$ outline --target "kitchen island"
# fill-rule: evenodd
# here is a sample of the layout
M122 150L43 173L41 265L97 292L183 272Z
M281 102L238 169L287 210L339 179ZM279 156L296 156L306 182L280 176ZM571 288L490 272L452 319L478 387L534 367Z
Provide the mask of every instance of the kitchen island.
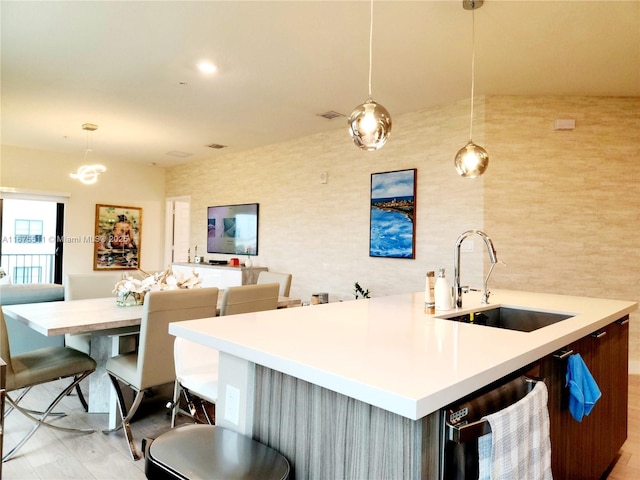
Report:
M499 290L492 293L491 307L506 306L541 311L570 314L570 318L531 332L524 332L456 322L439 317L481 309L480 294L473 292L464 296L462 308L433 315L424 313L424 296L422 292L300 308L190 321L170 325L170 333L207 345L220 351L220 379L217 424L251 435L281 451L292 463L297 478L437 478L441 431L441 408L531 364L626 316L638 308L635 302Z

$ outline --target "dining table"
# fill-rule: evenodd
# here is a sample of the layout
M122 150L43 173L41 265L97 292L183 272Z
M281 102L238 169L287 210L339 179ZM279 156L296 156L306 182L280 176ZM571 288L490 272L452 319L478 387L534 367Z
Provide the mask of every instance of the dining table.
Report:
M106 371L106 363L109 358L121 353L122 336L132 335L138 332L142 317L143 305L118 306L114 297L8 305L2 307L4 314L26 325L45 336L54 336L68 334L91 334L91 349L90 354L97 364L95 372L89 376L89 388L88 409L89 413L109 413L109 428L115 428L117 416L117 404L114 392ZM280 296L278 300L278 309L301 305L300 299ZM217 313L219 314L222 295L220 290Z

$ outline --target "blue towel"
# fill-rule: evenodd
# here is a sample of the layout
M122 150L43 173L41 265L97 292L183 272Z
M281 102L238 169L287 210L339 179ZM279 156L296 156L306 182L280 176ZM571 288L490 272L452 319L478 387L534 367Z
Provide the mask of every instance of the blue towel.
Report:
M567 365L566 384L570 389L569 406L569 410L574 419L581 422L584 415L589 415L595 404L601 396L601 392L598 386L579 353L569 356Z

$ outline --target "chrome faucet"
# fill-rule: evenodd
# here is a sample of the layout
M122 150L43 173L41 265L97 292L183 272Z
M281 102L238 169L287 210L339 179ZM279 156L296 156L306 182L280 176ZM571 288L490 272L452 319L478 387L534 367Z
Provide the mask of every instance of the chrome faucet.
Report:
M454 294L453 298L455 306L459 308L462 307L462 298L463 288L460 283L460 257L461 245L465 239L473 235L480 236L486 244L491 262L491 266L484 280L482 302L484 304L488 304L488 300L490 293L488 289L488 281L493 269L498 261L497 258L496 251L491 240L487 234L479 230L468 230L460 235L456 241L454 253Z

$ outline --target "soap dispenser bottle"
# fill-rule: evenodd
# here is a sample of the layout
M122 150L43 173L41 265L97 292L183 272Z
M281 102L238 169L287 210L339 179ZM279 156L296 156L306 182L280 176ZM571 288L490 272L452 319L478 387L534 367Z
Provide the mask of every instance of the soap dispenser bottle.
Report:
M446 278L445 273L445 269L441 268L439 271L438 277L436 280L434 289L435 303L435 310L452 310L452 293L451 288Z

